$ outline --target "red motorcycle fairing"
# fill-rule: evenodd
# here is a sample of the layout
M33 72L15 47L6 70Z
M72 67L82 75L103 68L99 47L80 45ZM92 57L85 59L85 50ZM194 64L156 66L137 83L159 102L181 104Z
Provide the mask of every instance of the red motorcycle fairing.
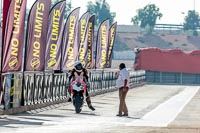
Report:
M72 91L74 90L78 91L76 92L83 91L83 94L86 94L86 83L83 81L73 81L70 86L70 90L71 94L75 93Z

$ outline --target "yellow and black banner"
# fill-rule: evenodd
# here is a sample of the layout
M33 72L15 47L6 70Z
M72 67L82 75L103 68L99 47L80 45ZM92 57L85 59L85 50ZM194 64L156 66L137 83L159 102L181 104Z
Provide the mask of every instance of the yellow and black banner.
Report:
M84 13L81 17L79 21L79 29L78 33L79 37L78 36L79 42L79 51L78 60L81 61L81 62L84 68L86 65L86 59L85 57L87 52L88 46L87 42L88 34L87 35L88 29L88 24L90 15L89 12L85 12L87 13Z
M59 2L53 6L50 12L49 19L49 27L47 37L47 44L45 56L45 70L61 70L61 60L62 42L62 38L64 30L64 16L66 5L66 1L63 1Z
M2 64L2 72L21 71L22 67L23 48L24 46L24 32L25 22L26 6L27 0L12 0L10 3L8 12L7 13L6 23L5 28L4 41L2 47L2 56L3 54L2 61L3 59L1 66Z
M79 17L80 7L76 8L75 8L70 14L67 19L67 22L65 24L65 30L63 36L63 44L62 61L62 70L65 70L73 68L74 64L74 63L78 58L78 40L78 23Z
M103 21L100 26L97 33L97 38L96 51L97 51L95 63L96 63L95 68L105 68L107 64L107 60L108 48L108 43L109 27L109 19L108 19L104 21Z
M33 5L30 11L28 20L27 33L26 46L25 51L26 49L25 58L26 58L25 63L25 71L43 71L45 66L45 55L47 40L48 22L49 15L51 3L51 0L37 0Z
M86 66L84 67L91 69L95 68L94 67L94 25L95 15L94 15L92 16L91 16L88 23L87 37L86 41L87 39L87 46L85 58Z
M109 32L109 36L108 45L108 49L107 64L107 68L111 68L112 60L112 53L115 40L117 26L117 22L116 22L110 27Z

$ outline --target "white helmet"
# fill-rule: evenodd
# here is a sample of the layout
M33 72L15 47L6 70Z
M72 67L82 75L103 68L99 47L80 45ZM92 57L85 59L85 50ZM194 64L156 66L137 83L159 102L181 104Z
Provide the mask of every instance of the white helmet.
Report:
M82 71L83 67L82 63L80 61L76 61L74 64L75 69L78 71Z

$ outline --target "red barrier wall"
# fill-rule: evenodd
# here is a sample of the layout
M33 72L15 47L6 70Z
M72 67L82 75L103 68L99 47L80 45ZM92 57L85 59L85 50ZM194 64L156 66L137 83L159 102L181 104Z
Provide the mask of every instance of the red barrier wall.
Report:
M197 50L189 52L184 52L181 50L177 49L167 50L163 50L156 48L146 48L138 50L140 51L136 53L136 60L134 66L135 69L138 70L140 69L145 70L157 71L166 72L178 72L187 73L200 74L200 50Z

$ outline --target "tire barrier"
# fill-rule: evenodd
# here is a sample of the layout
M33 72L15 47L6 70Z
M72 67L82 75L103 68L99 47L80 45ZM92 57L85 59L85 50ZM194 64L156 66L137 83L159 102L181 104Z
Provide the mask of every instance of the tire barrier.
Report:
M68 72L59 73L49 72L29 72L19 73L15 73L6 73L1 76L2 85L2 89L0 91L0 114L5 114L7 110L11 109L27 107L31 107L32 108L27 108L23 111L34 109L34 106L39 108L44 106L38 106L44 104L49 105L67 101L68 97L68 89L70 84L68 78ZM98 92L99 95L104 92L108 92L108 90L117 89L115 86L116 78L114 73L118 70L107 69L102 70L89 70L89 82L90 84L89 93L93 93ZM138 84L145 81L145 71L135 71L130 68L130 85Z

